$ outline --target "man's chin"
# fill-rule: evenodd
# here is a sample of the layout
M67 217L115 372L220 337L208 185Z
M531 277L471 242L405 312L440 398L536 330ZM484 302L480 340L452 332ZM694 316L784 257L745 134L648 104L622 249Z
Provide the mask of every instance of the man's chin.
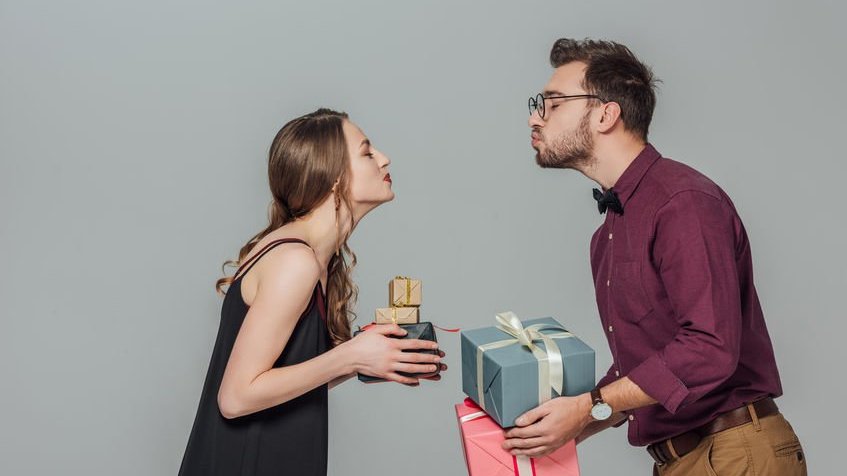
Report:
M533 145L532 148L534 149L535 153L535 158L537 165L542 166L540 167L545 168L549 167L545 164L545 162L542 158L540 147Z
M535 157L537 165L543 168L562 168L558 164L554 164L549 161L544 159L542 153L536 149Z
M546 168L546 164L542 161L540 152L536 151L535 158L537 165L543 168Z

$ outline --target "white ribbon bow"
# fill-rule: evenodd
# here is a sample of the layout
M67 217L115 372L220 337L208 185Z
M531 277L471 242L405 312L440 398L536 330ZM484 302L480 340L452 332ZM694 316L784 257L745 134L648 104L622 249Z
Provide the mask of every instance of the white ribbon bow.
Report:
M538 361L538 401L539 405L551 399L553 390L562 396L564 379L562 354L554 339L575 337L570 333L560 326L552 324L535 324L525 328L523 324L515 313L510 311L496 314L497 328L513 338L480 345L477 349L477 370L478 404L485 411L483 368L483 355L485 351L519 344L529 349ZM544 343L544 349L534 343L539 340ZM540 330L557 330L553 333L545 334Z

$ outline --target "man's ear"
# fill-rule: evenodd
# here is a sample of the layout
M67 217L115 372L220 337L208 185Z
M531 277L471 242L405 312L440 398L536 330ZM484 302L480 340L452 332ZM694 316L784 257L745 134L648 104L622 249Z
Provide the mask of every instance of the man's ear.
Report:
M603 104L602 103L599 122L597 128L598 132L603 133L610 132L620 120L621 109L619 104L615 102L608 102Z

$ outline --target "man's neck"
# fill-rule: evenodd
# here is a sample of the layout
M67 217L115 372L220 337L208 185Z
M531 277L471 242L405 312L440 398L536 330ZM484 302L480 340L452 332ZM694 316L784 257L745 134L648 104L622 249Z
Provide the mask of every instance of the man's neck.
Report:
M618 140L607 142L598 141L595 145L594 155L596 160L582 172L589 178L595 181L605 190L612 188L630 165L644 149L647 144L642 140L634 138L630 140Z

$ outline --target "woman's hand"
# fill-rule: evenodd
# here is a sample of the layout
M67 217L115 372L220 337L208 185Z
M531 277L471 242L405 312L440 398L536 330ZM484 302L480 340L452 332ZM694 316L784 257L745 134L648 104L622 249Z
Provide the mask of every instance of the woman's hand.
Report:
M418 384L420 378L401 376L398 372L421 374L430 374L430 379L441 367L440 361L444 353L438 351L438 355L415 352L421 350L438 350L438 344L432 341L415 339L396 339L389 336L403 337L407 332L395 324L385 324L373 326L343 344L355 371L367 375L385 379L408 385Z
M433 381L437 381L441 380L441 375L437 372L434 374L424 375L418 376L419 379L423 379ZM440 363L440 367L439 372L447 371L447 364ZM438 356L443 359L445 354L442 350L438 350Z

